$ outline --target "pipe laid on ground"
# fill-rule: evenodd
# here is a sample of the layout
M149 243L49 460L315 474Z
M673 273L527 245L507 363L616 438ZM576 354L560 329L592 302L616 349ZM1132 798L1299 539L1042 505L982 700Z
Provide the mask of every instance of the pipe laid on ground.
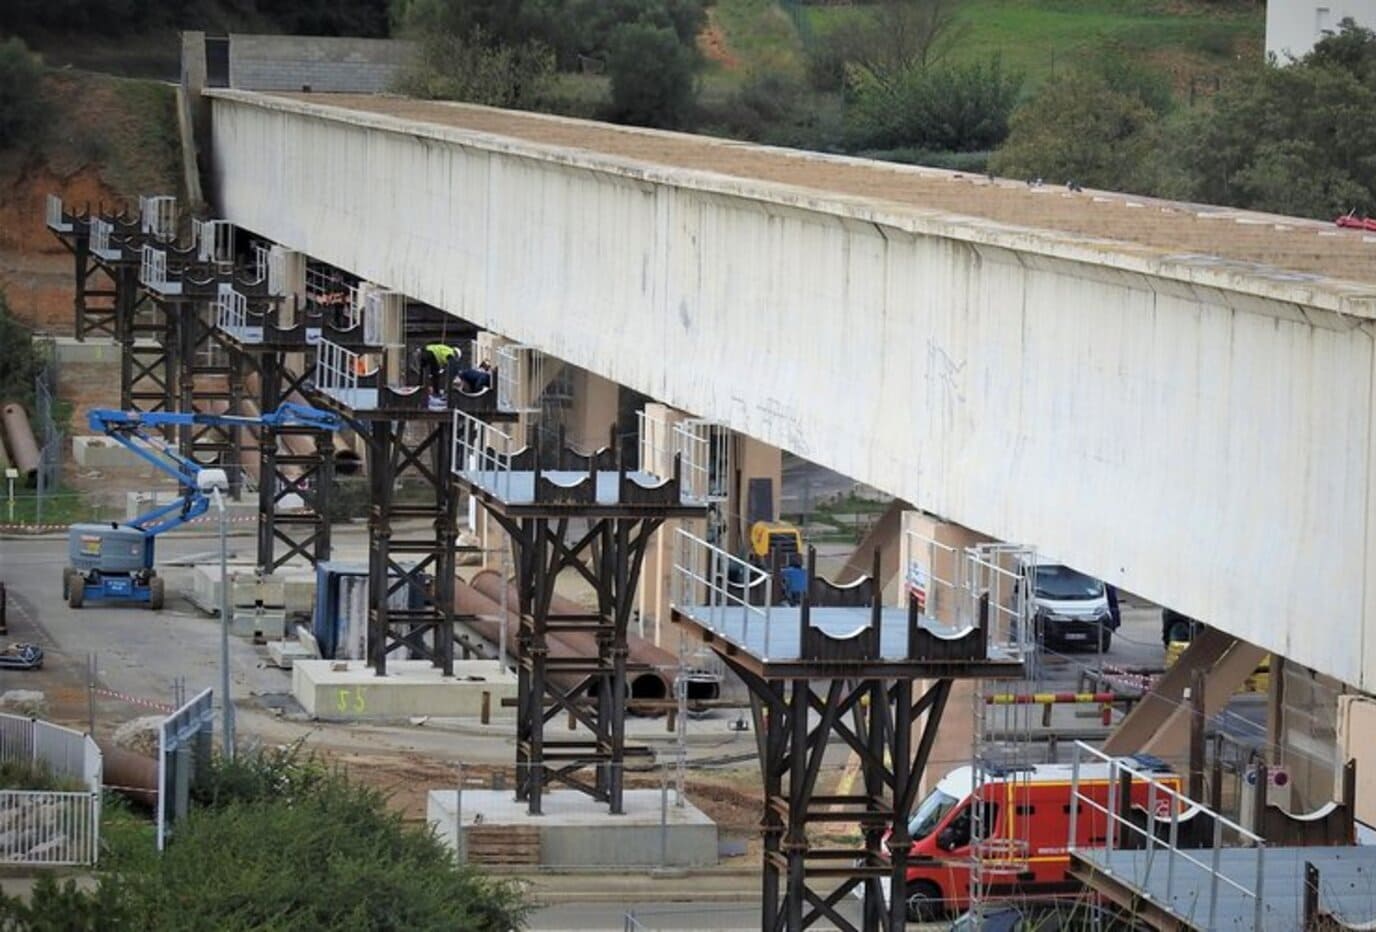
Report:
M672 697L673 678L680 664L676 655L634 634L627 633L629 662L651 668L630 675L631 699L652 700ZM474 575L470 585L494 602L501 602L503 584L501 575L497 570L485 569ZM686 685L689 702L717 699L720 693L720 684L714 680L689 679ZM580 632L560 632L557 636L584 656L596 656L598 651L595 634ZM557 594L551 598L551 611L561 614L587 613L586 609ZM515 586L507 585L508 604L514 609L519 603Z
M25 483L31 488L37 485L38 471L41 461L40 451L25 411L18 403L8 403L0 412L9 449Z
M154 808L157 802L158 764L153 758L119 747L109 740L97 739L97 743L102 755L103 774L102 781L103 785L123 795L130 800Z
M362 458L341 432L337 432L333 435L334 455L334 467L336 475L356 475L362 471Z
M501 642L500 626L506 625L506 643L509 653L515 654L520 625L520 616L512 602L504 617L500 603L489 598L457 577L454 588L454 610L457 615L464 616L461 621L482 638L495 646ZM564 641L562 635L548 635L546 639L550 657L560 659L579 657L580 652ZM574 688L585 677L575 674L556 674L551 676L552 680L566 690Z

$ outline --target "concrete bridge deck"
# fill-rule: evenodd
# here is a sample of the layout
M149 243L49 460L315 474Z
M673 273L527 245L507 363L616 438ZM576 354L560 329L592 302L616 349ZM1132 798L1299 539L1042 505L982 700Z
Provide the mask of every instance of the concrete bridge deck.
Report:
M383 97L278 96L210 90L216 204L232 222L664 402L802 456L996 539L1033 543L1040 552L1355 685L1376 688L1376 242L1328 224L1008 182L541 116Z

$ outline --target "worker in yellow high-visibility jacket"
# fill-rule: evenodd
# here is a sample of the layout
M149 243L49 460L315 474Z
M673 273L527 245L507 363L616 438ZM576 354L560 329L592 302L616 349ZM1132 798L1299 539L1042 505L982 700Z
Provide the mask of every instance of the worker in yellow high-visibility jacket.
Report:
M439 395L453 378L457 370L460 354L460 349L441 343L432 343L424 346L420 353L423 376L428 380L432 394Z

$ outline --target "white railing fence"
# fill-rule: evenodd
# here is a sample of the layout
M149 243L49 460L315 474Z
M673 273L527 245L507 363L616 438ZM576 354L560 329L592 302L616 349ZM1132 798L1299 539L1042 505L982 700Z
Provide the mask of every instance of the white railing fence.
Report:
M1218 911L1222 902L1240 897L1253 909L1253 929L1264 929L1265 905L1263 886L1266 849L1262 837L1193 800L1159 777L1135 766L1131 758L1112 757L1081 742L1075 742L1072 769L1072 804L1070 812L1068 848L1072 853L1077 849L1078 820L1092 813L1106 821L1105 848L1094 855L1121 875L1130 862L1136 875L1130 878L1132 885L1150 898L1165 898L1158 904L1179 915L1174 903L1177 877L1192 872L1206 876L1206 889L1201 891L1192 885L1190 911L1196 922L1202 910L1208 916L1204 928L1217 928ZM1147 788L1144 825L1124 817L1120 792L1125 777ZM1098 769L1107 764L1107 800L1103 803L1081 789L1081 769L1087 765ZM1211 833L1207 848L1181 848L1182 818L1189 816L1189 822L1204 824ZM1230 876L1220 865L1224 848L1250 852L1250 864ZM1119 862L1111 860L1115 847L1123 847L1127 838L1135 850L1146 850L1145 858ZM1152 894L1151 876L1157 871L1165 871L1164 893ZM1240 879L1250 872L1252 881ZM1180 893L1187 892L1182 881Z
M713 630L724 631L731 625L731 633L745 643L758 634L762 641L762 659L769 660L771 644L770 622L774 580L769 572L729 553L684 529L676 530L673 600L677 607L691 609L694 617L705 621Z
M198 261L219 266L234 265L234 229L231 222L224 220L211 220L207 221L193 220L193 232L197 250Z
M103 255L107 255L111 252L110 239L113 229L112 224L100 218L92 217L89 221L89 247L92 253Z
M99 848L100 797L103 771L102 756L93 739L82 733L45 722L7 714L0 716L0 762L30 766L54 778L80 784L84 789L65 791L15 789L0 789L0 864L37 865L95 865Z
M176 240L176 200L174 196L163 195L161 196L140 196L140 227L142 232L161 242L168 243Z
M322 338L317 345L315 381L317 390L338 396L345 392L351 392L358 387L358 364L359 354Z
M521 413L538 413L541 409L541 398L547 383L545 376L545 355L535 347L517 344L508 344L497 348L497 373L498 407L505 411Z
M168 284L167 272L167 257L165 252L145 243L142 248L139 280L142 285L161 290Z
M732 433L725 425L705 419L689 418L674 425L674 452L680 455L682 483L686 494L698 502L720 502L728 500L729 491Z
M513 452L519 452L518 446L512 436L499 428L461 411L455 411L451 470L456 474L476 482L499 496L510 498L512 470L511 461Z
M61 197L55 194L47 194L45 202L45 222L49 228L57 230L69 230L70 226L64 218L64 206Z
M218 288L215 304L217 326L223 330L241 330L247 326L247 298L228 283L221 283Z

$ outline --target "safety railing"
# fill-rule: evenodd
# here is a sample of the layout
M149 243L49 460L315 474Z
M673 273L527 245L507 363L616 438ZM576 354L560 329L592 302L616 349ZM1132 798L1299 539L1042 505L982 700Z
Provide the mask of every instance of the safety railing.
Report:
M61 232L67 232L71 230L72 226L65 216L63 202L60 196L53 194L47 194L45 202L45 222L50 229Z
M719 502L727 500L729 492L730 462L732 435L727 426L706 419L689 418L674 425L673 436L675 452L680 455L682 483L686 495L699 502Z
M184 818L189 810L190 788L195 781L195 772L198 764L203 765L209 758L214 719L213 690L206 688L163 719L159 728L158 787L156 821L158 850L163 850L177 822Z
M221 283L218 288L215 304L217 326L222 330L231 331L242 331L247 325L247 298L228 283Z
M908 556L904 579L905 592L916 599L920 616L938 619L946 624L959 627L971 623L968 601L964 598L963 555L959 548L940 543L919 533L910 530L905 532Z
M107 258L112 257L116 252L110 248L110 240L113 230L112 224L100 218L92 217L89 221L89 248L92 253Z
M541 399L546 383L544 372L545 355L535 347L517 344L508 344L497 348L497 374L498 406L503 411L519 413L535 413L541 411Z
M1217 928L1220 904L1240 898L1250 904L1252 929L1264 929L1265 905L1263 890L1266 851L1264 838L1193 800L1162 779L1135 766L1132 758L1112 757L1081 742L1075 742L1072 768L1068 851L1085 850L1099 869L1131 885L1135 892L1176 915L1197 922L1201 906L1207 913L1205 928ZM1092 812L1105 823L1104 847L1089 849L1077 844L1079 820ZM1145 804L1140 823L1123 814L1135 808L1120 797L1124 786L1146 785ZM1240 870L1223 871L1222 856L1225 849L1249 852ZM1082 771L1087 765L1095 768L1094 784L1107 790L1105 799L1083 790ZM1184 917L1174 903L1176 892L1189 897L1190 915ZM1204 890L1193 884L1186 888L1185 871L1205 877ZM1115 851L1130 846L1133 852L1145 852L1142 858L1113 857ZM1164 888L1158 888L1151 880L1165 870ZM1197 847L1189 850L1181 844L1188 834ZM1107 770L1106 788L1100 774Z
M193 220L193 234L197 249L198 262L220 266L232 265L234 260L234 250L233 246L234 230L232 223L225 220L211 220L205 221Z
M305 280L307 300L319 306L326 308L338 308L348 316L347 326L355 326L358 321L358 288L345 282L338 271L331 270L314 263L308 263L306 270Z
M965 577L972 608L976 610L982 597L987 596L988 612L986 620L990 643L1010 652L1016 660L1035 656L1034 606L1029 576L1036 564L1035 550L1016 544L986 543L967 549L965 557Z
M684 529L676 530L675 585L672 593L675 606L715 630L736 638L743 644L759 643L762 647L762 659L769 660L771 645L771 605L773 601L773 580L770 573L714 545Z
M452 458L452 471L467 480L476 483L496 495L509 499L512 483L512 452L517 450L518 446L513 437L499 428L461 411L455 411Z
M323 338L317 343L315 381L317 390L337 396L357 390L358 384L359 354Z
M0 864L45 865L90 865L96 863L99 847L100 799L103 770L101 751L89 736L57 725L13 715L0 715L0 762L30 768L35 782L69 784L72 789L0 789Z
M173 283L169 281L167 269L167 256L165 252L149 244L144 244L142 248L139 279L140 283L147 287L164 292L168 291Z
M159 196L140 196L140 228L143 233L160 242L169 243L176 239L177 211L175 197L167 195Z

